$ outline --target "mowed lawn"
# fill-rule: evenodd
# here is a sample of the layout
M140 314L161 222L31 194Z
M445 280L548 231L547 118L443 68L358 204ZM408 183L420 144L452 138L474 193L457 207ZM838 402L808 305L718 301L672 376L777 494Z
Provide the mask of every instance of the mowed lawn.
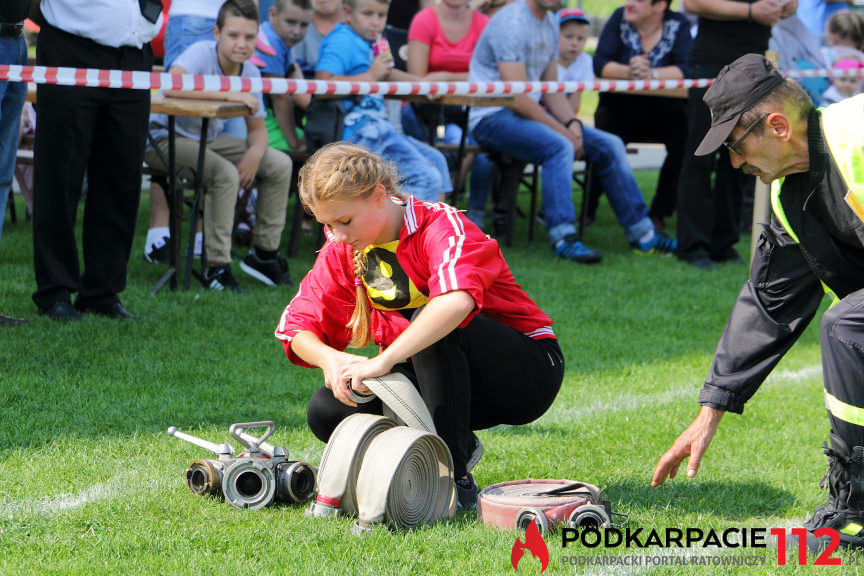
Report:
M37 316L29 296L33 289L31 224L5 224L0 255L0 312L29 318L27 327L0 330L0 574L172 575L251 574L514 574L509 558L515 535L481 526L473 513L459 513L453 520L403 533L380 529L360 540L350 534L351 519L306 519L301 506L281 506L259 511L241 511L214 500L195 497L185 488L183 472L192 460L209 454L166 435L169 424L216 442L225 442L232 422L272 419L278 424L272 440L288 447L293 456L318 464L324 447L305 427L305 401L321 383L321 372L291 366L272 332L295 288L271 289L255 285L234 267L248 294L207 293L197 284L189 291L147 293L164 269L146 264L141 255L149 208L144 200L123 303L142 317L126 323L91 317L77 324L62 324ZM648 485L656 460L697 413L697 395L735 297L748 272L745 265L727 265L710 272L694 270L670 257L633 255L604 198L597 222L586 231L585 241L604 252L603 264L589 267L553 260L542 231L529 243L526 220L518 221L516 245L503 250L518 281L553 319L568 364L564 384L552 410L532 425L481 431L486 452L475 473L480 486L525 477L570 478L600 485L634 530L795 526L825 497L817 486L827 463L820 447L828 432L822 398L818 327L815 322L740 416L726 416L696 479L678 478L655 490ZM551 562L545 574L663 573L674 574L730 573L728 569L685 566L646 569L574 568L561 563L567 555L718 555L718 550L609 549L562 546L559 535L547 538ZM314 237L306 236L290 270L297 281L314 262ZM776 550L768 549L764 568L738 567L740 574L812 572L813 567L776 567ZM518 574L539 574L539 561L526 554ZM637 173L643 190L654 190L656 171ZM744 256L749 251L749 235L738 248Z

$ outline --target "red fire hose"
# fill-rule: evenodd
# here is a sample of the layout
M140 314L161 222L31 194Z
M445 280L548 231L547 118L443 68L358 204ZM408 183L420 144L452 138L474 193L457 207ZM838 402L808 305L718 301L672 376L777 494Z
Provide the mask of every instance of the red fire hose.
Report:
M545 535L557 525L565 523L575 528L612 526L611 516L627 516L611 511L611 502L602 499L601 490L594 485L562 479L526 479L493 484L482 490L478 499L478 515L484 524L499 528L516 529L523 532L532 521L536 522L541 533Z

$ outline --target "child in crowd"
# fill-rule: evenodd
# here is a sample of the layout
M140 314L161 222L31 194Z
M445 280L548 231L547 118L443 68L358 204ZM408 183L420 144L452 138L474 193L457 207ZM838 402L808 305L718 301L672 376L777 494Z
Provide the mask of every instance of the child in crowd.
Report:
M827 106L853 96L861 92L862 80L861 76L851 76L847 77L838 77L832 78L832 85L824 92L820 106ZM848 57L834 63L831 69L843 71L855 71L864 68L864 61L856 58Z
M621 215L635 210L641 213L645 204L626 157L626 149L617 135L588 126L584 126L586 157L598 167L601 175L608 165L615 165L619 175L618 186L609 186L606 190L610 203L621 221ZM589 19L581 9L565 9L558 14L560 26L558 68L558 80L564 82L590 82L594 80L593 60L584 50L588 37ZM676 246L675 240L664 233L657 230L650 218L647 223L641 219L640 237L636 238L628 229L628 235L632 248L637 252L674 253ZM581 92L576 92L567 96L574 113L578 115L581 103ZM593 153L595 147L606 151L599 155Z
M404 191L424 201L436 201L452 190L447 162L441 152L426 144L398 132L387 119L384 100L381 96L366 95L355 98L343 98L342 103L345 114L342 139L355 143L398 164ZM339 81L401 81L418 80L415 76L393 68L393 55L387 50L374 54L372 44L377 43L384 28L390 0L345 0L345 23L340 23L323 39L316 71L316 79Z
M259 35L259 47L263 40L272 50L272 55L257 49L256 55L263 66L259 66L262 76L269 77L302 79L303 75L293 58L292 47L303 40L313 16L311 0L275 0L269 11L269 20L263 23ZM302 141L302 131L296 126L294 105L306 110L310 101L310 95L267 94L264 99L267 106L265 123L270 147L285 151L305 149L305 145Z
M592 57L584 51L589 32L589 20L582 10L572 10L563 10L559 15L560 27L558 69L558 80L562 82L575 81L589 82L594 80L593 63ZM581 104L581 92L575 92L567 96L574 111L578 114Z
M481 444L472 431L502 424L521 425L537 419L551 406L563 380L564 360L549 319L516 283L496 241L487 237L459 211L445 204L418 202L399 193L396 170L377 156L357 146L337 142L321 148L300 170L300 199L327 231L328 239L295 296L284 311L275 333L292 363L323 370L324 386L312 394L307 410L308 426L325 443L341 420L355 412L382 413L381 401L358 405L349 399L352 390L364 390L362 380L399 370L413 380L433 416L436 429L451 451L460 506L469 508L475 505L478 491L467 465L479 458ZM363 348L373 340L380 352L372 359L345 352L346 347Z
M247 141L224 133L224 120L210 120L203 181L206 188L204 203L204 253L208 262L202 280L208 289L242 291L231 270L231 235L238 189L250 187L254 180L258 182L257 218L252 237L253 247L241 264L241 269L255 279L272 286L289 283L287 263L277 254L284 225L292 166L290 157L269 147L264 122L264 109L261 96L248 93L166 91L165 96L240 102L248 107L252 115L246 118ZM176 59L169 72L177 74L191 74L260 77L259 70L247 60L253 55L258 33L258 13L254 0L228 0L220 7L214 32L216 41L199 42L191 46ZM178 117L176 149L177 164L195 166L199 151L200 118ZM146 160L152 166L165 170L168 151L167 119L162 114L150 117L155 146L147 149ZM167 212L165 229L148 231L148 245L156 237L167 236Z
M839 58L835 58L831 47L842 47L851 48L858 51L864 51L864 15L847 10L842 10L831 15L826 24L826 32L824 53L826 62L829 66Z
M321 44L324 38L333 30L336 25L344 20L344 12L342 0L314 0L314 9L312 23L302 41L294 47L293 53L304 77L310 79L314 78Z

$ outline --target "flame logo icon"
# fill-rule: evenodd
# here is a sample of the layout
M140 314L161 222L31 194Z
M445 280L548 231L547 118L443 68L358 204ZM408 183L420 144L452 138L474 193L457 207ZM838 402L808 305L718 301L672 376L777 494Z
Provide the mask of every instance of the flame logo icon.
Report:
M524 544L521 539L517 537L511 551L511 563L514 569L518 571L518 564L523 555L526 550L530 552L536 558L540 560L541 564L541 573L546 569L549 563L549 553L545 542L539 532L536 522L531 521L526 529Z

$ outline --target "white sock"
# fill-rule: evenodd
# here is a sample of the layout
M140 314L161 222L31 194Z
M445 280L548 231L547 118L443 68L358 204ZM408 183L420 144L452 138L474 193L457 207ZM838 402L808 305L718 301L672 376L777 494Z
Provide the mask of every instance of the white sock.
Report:
M148 229L144 250L147 253L153 250L160 248L165 245L170 238L170 229L167 227L157 227Z
M640 238L638 242L643 243L649 242L654 236L656 232L652 229Z

